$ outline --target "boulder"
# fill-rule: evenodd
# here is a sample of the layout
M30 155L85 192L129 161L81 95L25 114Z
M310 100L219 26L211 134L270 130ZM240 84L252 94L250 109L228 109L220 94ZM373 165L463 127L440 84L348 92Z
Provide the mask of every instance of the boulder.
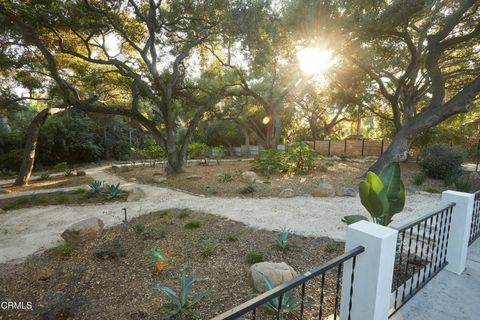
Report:
M104 225L103 221L97 218L89 218L73 224L64 231L61 236L66 242L74 244L74 245L82 243L82 242L94 239L101 235Z
M154 176L152 180L153 180L154 183L160 183L158 184L164 183L168 180L167 179L166 177L158 176Z
M77 170L76 173L77 176L86 176L86 172L82 170Z
M279 193L279 197L284 198L290 198L295 196L294 190L290 188L287 188L283 190Z
M116 171L120 168L118 166L114 165L112 165L111 168L113 171Z
M137 180L135 177L132 177L130 178L126 181L134 183L138 181Z
M321 182L317 187L312 190L311 195L315 197L331 197L335 195L335 188L330 184L325 182Z
M190 180L198 180L203 178L202 176L193 174L194 175L191 175L187 176L187 179Z
M127 202L132 202L137 201L145 197L146 195L142 188L133 188L129 193L128 197L127 198Z
M121 166L120 169L121 172L128 172L133 170L134 169L129 166Z
M241 179L244 183L248 184L252 184L255 183L257 176L255 172L251 171L246 171L241 174Z
M268 291L268 287L260 273L262 273L269 278L273 285L273 286L277 286L290 280L297 276L298 274L293 268L284 262L277 263L271 262L262 262L254 264L250 268L248 274L248 280L250 285L257 291L261 293Z
M98 258L107 259L111 259L115 258L118 259L118 258L126 256L126 252L124 248L118 239L113 239L115 240L110 240L104 243L89 251L92 254Z
M349 187L342 187L341 189L336 192L337 197L338 196L345 197L356 197L357 193L358 192L354 189Z

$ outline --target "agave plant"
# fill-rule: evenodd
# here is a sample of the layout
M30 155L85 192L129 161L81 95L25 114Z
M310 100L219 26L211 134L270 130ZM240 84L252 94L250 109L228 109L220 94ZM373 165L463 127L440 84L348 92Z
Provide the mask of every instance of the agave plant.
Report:
M296 298L292 289L291 291L284 292L279 311L279 298L275 298L268 302L264 306L267 310L275 314L279 315L279 319L289 319L289 314L295 311L301 307L301 301ZM259 272L262 278L270 290L274 288L274 286L268 276L261 272Z
M289 249L288 236L290 231L291 230L285 227L281 229L279 233L275 233L274 235L275 245L283 251Z
M119 196L121 191L120 188L120 183L115 184L117 185L111 185L107 184L105 187L105 193L107 194L107 198L109 199L113 199L118 197Z
M167 313L163 317L163 319L169 319L171 318L178 319L181 314L186 318L198 318L199 314L191 310L191 308L208 294L208 292L204 291L198 293L193 296L194 297L188 298L194 284L196 276L194 271L187 276L183 271L181 277L181 292L177 293L169 287L159 285L158 289L167 295L171 302L163 306L168 309Z
M405 203L405 188L401 177L401 173L399 164L395 162L386 167L378 176L372 172L367 172L367 179L361 182L359 186L359 193L362 205L367 209L374 223L380 224L386 226L390 224L393 220L393 216L403 210ZM349 224L363 220L368 220L368 218L362 215L351 215L345 217L341 220Z
M102 190L103 187L101 186L103 185L102 181L95 180L89 184L89 186L94 194L99 194Z

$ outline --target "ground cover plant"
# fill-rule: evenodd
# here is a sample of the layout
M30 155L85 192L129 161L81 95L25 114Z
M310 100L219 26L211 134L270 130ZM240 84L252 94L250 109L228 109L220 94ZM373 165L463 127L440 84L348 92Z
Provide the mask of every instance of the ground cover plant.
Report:
M122 225L107 229L101 238L91 243L74 248L52 249L13 267L9 264L0 264L0 295L7 295L13 300L29 299L36 306L49 306L48 294L50 278L55 277L53 290L60 289L66 284L76 280L80 269L85 272L78 286L82 289L76 293L79 303L76 319L93 319L101 313L103 319L159 319L170 311L164 305L172 301L158 289L158 285L167 286L179 294L182 270L187 275L196 270L196 281L190 296L208 290L208 294L190 310L198 313L201 319L208 319L257 295L248 283L246 274L251 265L245 261L245 257L254 250L266 261L285 261L301 274L343 252L343 243L336 243L335 250L326 252L325 245L332 246L328 239L306 237L290 234L289 241L300 249L289 251L286 255L272 247L272 231L253 229L242 224L199 212L190 212L190 216L185 219L174 218L182 211L178 210L156 212L131 220L130 225L144 224L144 231L140 234L130 227L126 232ZM99 259L88 252L111 239L118 239L124 247L127 256L113 259ZM326 305L334 305L335 277L326 277ZM215 249L214 255L205 258L198 245L207 240ZM185 231L184 224L187 219L201 221L202 228ZM15 312L15 317L28 320L38 318L31 312ZM159 253L167 262L157 271L155 252ZM307 292L315 292L318 281L307 284ZM92 277L92 286L80 285ZM237 241L229 241L228 236L235 234ZM10 319L14 313L7 313L4 319ZM59 274L55 273L59 266L63 269Z

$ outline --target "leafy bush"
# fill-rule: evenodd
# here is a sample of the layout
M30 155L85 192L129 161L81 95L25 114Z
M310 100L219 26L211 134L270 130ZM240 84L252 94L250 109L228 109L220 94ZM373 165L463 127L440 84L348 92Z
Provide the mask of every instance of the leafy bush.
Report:
M282 171L291 174L295 173L298 174L305 174L312 170L314 166L314 152L312 152L309 145L301 143L290 148L286 154L282 155Z
M145 225L142 223L136 223L133 227L134 232L138 234L142 234L143 233L145 229Z
M240 191L241 194L248 194L252 193L256 191L254 184L252 183L253 184L249 184L242 188Z
M41 180L48 180L50 178L50 174L45 172L41 174L40 177Z
M74 170L69 168L67 168L64 172L64 176L68 177L69 176L73 176L74 172Z
M405 203L405 190L401 175L400 167L398 163L394 162L389 165L381 172L379 176L372 172L367 172L367 179L360 182L359 189L359 193L362 205L366 208L372 218L373 222L379 224L386 226L392 222L393 215L403 210ZM362 220L368 220L365 216L359 215L350 215L341 220L349 224Z
M201 225L200 221L197 220L193 220L189 222L184 226L184 228L189 229L196 229L201 227Z
M279 233L275 233L274 236L275 244L280 250L285 251L289 248L288 238L289 232L290 230L287 228L285 227L281 229Z
M65 242L67 241L63 242L54 249L55 253L62 256L67 256L74 252L75 248L75 246L69 242Z
M464 161L464 153L461 151L445 145L440 145L438 144L422 149L419 158L419 164L424 172L427 176L436 179L440 179L453 181L462 171L462 165Z
M238 241L238 237L236 235L232 234L230 234L229 236L228 234L227 240L230 242L234 242Z
M158 145L154 144L138 151L146 158L151 159L161 159L165 157L165 152L163 148Z
M205 158L207 155L208 150L208 146L203 143L195 142L188 145L188 154L190 158L194 159L198 159Z
M61 162L59 163L54 166L54 170L57 171L63 171L63 172L67 170L68 169L68 165L67 162Z
M218 180L220 183L224 183L231 182L234 180L234 175L230 172L223 172L221 173L220 174Z
M213 244L209 241L204 241L200 243L200 249L202 256L206 258L209 257L213 256L215 248Z
M113 185L106 184L104 188L108 199L112 199L117 198L120 194L121 192L120 187L120 183L118 183L115 185L111 184Z
M181 212L176 216L180 219L184 219L186 218L191 214L188 211L185 210Z
M185 272L182 272L181 281L181 291L177 294L175 291L168 287L159 285L158 289L167 295L170 299L170 303L163 305L168 311L163 317L163 319L168 319L172 318L179 319L179 315L183 315L185 319L194 318L199 318L199 313L189 310L209 293L203 291L194 295L193 297L189 298L189 296L194 284L196 276L194 270L190 275L186 276Z
M464 192L472 192L473 187L472 183L469 178L463 177L464 176L459 176L454 180L454 184L457 191Z
M329 253L334 253L337 249L337 245L332 241L327 242L324 246L324 250L325 252L331 254Z
M251 252L247 254L246 258L246 262L249 264L253 264L265 261L264 257L261 253L255 252Z
M426 177L425 173L422 172L415 175L414 175L413 179L413 183L417 186L419 186L423 184L426 178Z
M282 154L280 151L273 149L262 149L254 159L252 163L252 169L259 172L263 175L268 176L275 173L281 172L283 168L282 162L283 158Z

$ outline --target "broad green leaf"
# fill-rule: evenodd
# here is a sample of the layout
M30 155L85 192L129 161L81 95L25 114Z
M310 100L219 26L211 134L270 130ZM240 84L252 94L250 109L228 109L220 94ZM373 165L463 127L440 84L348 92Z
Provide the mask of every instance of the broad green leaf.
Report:
M362 205L366 208L368 212L371 212L371 206L369 202L370 185L365 181L361 181L359 185L359 194Z
M344 216L341 221L349 225L360 221L368 221L368 218L362 215L350 215L348 216Z
M369 213L374 217L378 218L382 217L385 210L388 206L388 200L382 193L378 194L374 192L371 187L368 198L368 204L369 202L370 209Z
M379 194L384 188L384 186L381 180L376 174L372 172L368 172L367 175L367 182L373 190L375 193Z

